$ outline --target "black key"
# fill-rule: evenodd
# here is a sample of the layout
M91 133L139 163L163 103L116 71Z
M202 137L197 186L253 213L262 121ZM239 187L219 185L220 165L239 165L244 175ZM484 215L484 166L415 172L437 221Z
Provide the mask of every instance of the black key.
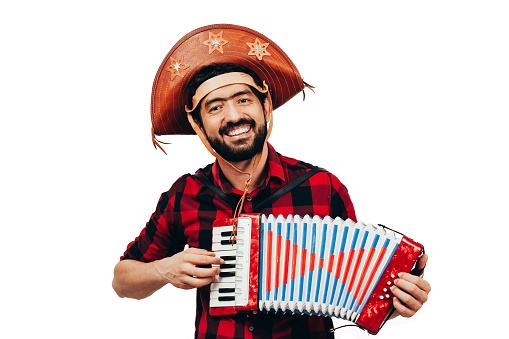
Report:
M236 260L236 256L220 256L220 258L226 261Z
M233 293L235 292L235 288L219 288L219 293Z
M224 264L220 265L220 268L222 269L235 268L235 264Z
M229 272L220 272L219 275L221 277L230 277L235 276L235 272L233 271Z
M221 232L221 236L224 237L228 236L229 238L232 234L232 231L223 231L225 232Z
M226 297L218 297L218 301L234 301L235 299L235 297L233 296L226 296L228 297L224 296Z
M196 267L201 268L209 268L213 267L209 264L207 265L196 265Z
M237 243L236 239L231 240L233 241L227 240L221 240L221 245L237 244L235 243Z

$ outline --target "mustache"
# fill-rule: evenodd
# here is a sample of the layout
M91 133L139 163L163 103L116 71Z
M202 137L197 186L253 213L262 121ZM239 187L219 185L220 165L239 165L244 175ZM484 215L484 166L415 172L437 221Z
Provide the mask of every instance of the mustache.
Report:
M225 125L221 127L220 126L219 133L221 135L225 133L225 132L229 130L237 127L243 125L249 125L250 127L254 127L256 124L254 120L254 119L247 118L243 118L235 122L229 122Z

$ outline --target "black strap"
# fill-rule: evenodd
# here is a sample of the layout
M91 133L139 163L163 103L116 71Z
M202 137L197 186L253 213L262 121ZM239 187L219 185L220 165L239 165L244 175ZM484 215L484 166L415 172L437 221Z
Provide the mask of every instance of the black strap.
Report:
M252 213L258 213L266 207L270 205L289 192L294 188L298 186L307 180L317 172L326 171L325 169L318 167L314 167L313 169L300 176L278 190L264 200L259 204L253 208Z
M264 200L259 204L253 208L252 213L257 213L259 212L276 201L294 188L298 186L307 180L317 172L327 171L324 169L319 167L315 167L304 174L293 180L289 183L278 190ZM195 173L194 176L204 184L208 188L212 191L219 197L227 203L234 209L236 208L237 202L233 202L226 194L208 179L200 173Z
M212 191L223 200L227 203L234 209L236 208L237 203L232 201L231 200L220 188L215 185L208 179L200 173L195 173L194 176L195 177L199 180L208 188Z
M422 269L418 269L417 265L413 270L411 270L410 274L417 276L421 276L423 274L425 267L426 269L426 264ZM419 258L417 262L421 259L422 255L426 254L425 253L424 247L420 257Z

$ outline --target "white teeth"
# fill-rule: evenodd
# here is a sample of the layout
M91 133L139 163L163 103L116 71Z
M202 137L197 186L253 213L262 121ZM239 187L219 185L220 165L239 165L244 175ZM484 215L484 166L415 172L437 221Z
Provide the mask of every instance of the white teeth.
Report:
M235 136L240 134L245 133L249 131L249 127L244 127L246 128L242 128L238 129L228 132L228 136Z

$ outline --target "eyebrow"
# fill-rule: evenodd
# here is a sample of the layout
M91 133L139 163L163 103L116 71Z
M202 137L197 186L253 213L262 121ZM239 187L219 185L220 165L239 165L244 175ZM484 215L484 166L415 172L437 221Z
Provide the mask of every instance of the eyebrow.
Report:
M212 103L220 101L228 101L240 96L248 94L254 94L248 89L244 90L242 90L235 93L228 97L223 98L219 97L207 100L204 103L204 108L208 108Z

